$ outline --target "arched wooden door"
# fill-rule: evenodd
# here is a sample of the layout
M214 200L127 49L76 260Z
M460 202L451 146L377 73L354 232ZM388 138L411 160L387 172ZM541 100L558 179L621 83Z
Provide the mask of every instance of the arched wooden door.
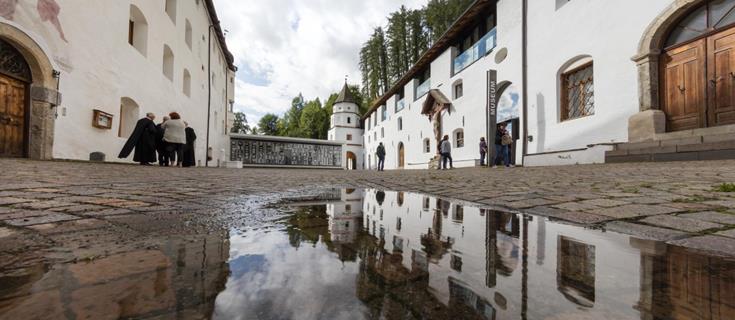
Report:
M23 157L27 155L28 128L29 110L28 84L31 80L30 68L20 52L7 42L0 40L0 85L0 157Z
M357 170L357 159L356 155L352 152L347 152L346 156L347 162L347 169L350 170Z
M661 94L662 110L666 114L667 124L667 131L677 131L731 124L735 124L735 0L707 1L684 18L669 34L661 61Z
M405 168L405 150L404 145L403 143L399 143L398 150L398 168L402 169Z

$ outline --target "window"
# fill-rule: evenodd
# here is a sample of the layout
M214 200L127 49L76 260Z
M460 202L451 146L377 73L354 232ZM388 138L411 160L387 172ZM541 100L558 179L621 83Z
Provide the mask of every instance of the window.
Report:
M352 141L353 137L352 134L347 134L346 136L346 140L348 141Z
M463 221L464 214L464 210L463 206L459 205L455 205L453 212L452 219L459 222Z
M590 62L578 67L570 70L562 74L561 79L561 121L569 120L587 116L594 114L594 89L593 64Z
M191 77L190 72L186 69L184 69L183 76L183 92L186 96L191 97Z
M185 24L185 42L191 51L192 47L192 27L190 22L187 18Z
M427 138L423 140L423 152L425 153L429 153L431 152L430 139Z
M397 120L398 131L402 131L403 127L402 119L400 116Z
M367 129L370 130L371 130L371 122L369 117L366 122L367 124Z
M162 69L163 73L169 80L173 81L174 67L174 57L173 53L171 49L168 45L164 45L163 54L163 62Z
M464 147L464 133L462 129L455 131L454 138L455 136L455 141L454 141L456 148L460 148Z
M381 138L385 138L385 128L380 128L380 136Z
M428 211L430 208L430 198L426 197L424 197L422 202L422 208L424 211Z
M461 80L454 84L453 91L454 99L457 99L462 97L463 95L463 84Z
M148 24L146 19L139 8L131 4L130 9L129 28L128 43L132 46L144 56L147 56L147 52Z
M175 25L176 21L176 11L177 0L165 0L165 11L174 23Z
M377 121L378 117L377 113L374 113L373 122L373 126L377 126Z
M350 204L346 204L345 206L345 210L346 212L350 212L351 210L351 206Z
M351 124L351 117L348 116L347 119L347 124Z
M375 132L374 135L374 139L372 140L377 141L377 132Z
M396 100L395 105L395 113L399 112L404 109L406 104L405 101L405 90L403 86L402 86L397 94L396 93L395 100Z
M420 73L417 79L417 83L416 85L414 99L417 100L426 94L430 90L431 86L431 80L430 82L431 75L431 71L430 67L428 67Z
M385 121L387 118L387 105L386 107L385 105L381 107L381 121Z

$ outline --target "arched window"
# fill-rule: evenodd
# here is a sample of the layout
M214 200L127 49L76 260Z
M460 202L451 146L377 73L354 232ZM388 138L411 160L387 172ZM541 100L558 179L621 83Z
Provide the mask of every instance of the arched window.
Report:
M397 120L398 131L402 131L403 128L403 124L402 119L400 116Z
M164 45L163 54L163 60L162 69L163 73L169 80L173 81L174 77L174 55L171 49L168 45Z
M127 97L121 98L120 107L120 112L119 123L118 136L122 138L128 138L132 133L134 129L140 115L140 109L138 105L135 101Z
M465 143L464 134L464 133L463 129L456 129L453 135L454 137L454 144L456 148L463 148Z
M183 92L186 96L191 97L191 77L190 73L188 69L184 69L183 76Z
M560 121L564 121L594 115L595 111L594 94L594 82L593 61L591 57L587 56L574 59L568 63L561 69L560 84Z
M165 0L165 11L174 23L175 24L176 23L177 5L177 0Z
M680 21L672 31L667 39L665 47L668 47L683 43L693 39L704 35L710 31L720 29L735 23L735 0L718 0L714 1L709 1Z
M129 28L128 43L132 46L144 56L147 56L148 23L141 10L135 5L130 6Z
M430 153L431 151L431 146L430 139L426 138L423 141L423 152L426 153Z
M186 18L185 25L185 41L190 50L192 49L192 35L193 31L192 30L192 26L189 20L187 19Z

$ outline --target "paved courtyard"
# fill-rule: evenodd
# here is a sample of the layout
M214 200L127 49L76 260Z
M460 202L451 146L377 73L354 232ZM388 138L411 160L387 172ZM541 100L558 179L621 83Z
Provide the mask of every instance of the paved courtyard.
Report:
M154 246L159 237L206 234L225 229L256 228L263 222L272 220L276 213L267 205L283 199L321 188L337 187L370 188L418 192L485 207L544 216L561 221L625 233L727 256L735 256L735 192L726 192L726 184L735 182L735 161L574 166L566 167L498 169L463 169L444 171L349 172L341 171L278 169L185 169L74 162L45 162L4 159L0 164L0 270L34 264L41 260L72 261L91 259L148 245Z

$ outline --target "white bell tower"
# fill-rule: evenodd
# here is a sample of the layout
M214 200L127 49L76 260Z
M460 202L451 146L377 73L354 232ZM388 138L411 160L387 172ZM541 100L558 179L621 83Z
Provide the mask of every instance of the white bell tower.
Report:
M358 170L363 169L363 152L363 131L359 112L359 108L346 82L333 107L333 113L330 120L330 129L328 133L328 140L333 141L339 141L343 142L343 148L342 163L344 168L348 170Z

